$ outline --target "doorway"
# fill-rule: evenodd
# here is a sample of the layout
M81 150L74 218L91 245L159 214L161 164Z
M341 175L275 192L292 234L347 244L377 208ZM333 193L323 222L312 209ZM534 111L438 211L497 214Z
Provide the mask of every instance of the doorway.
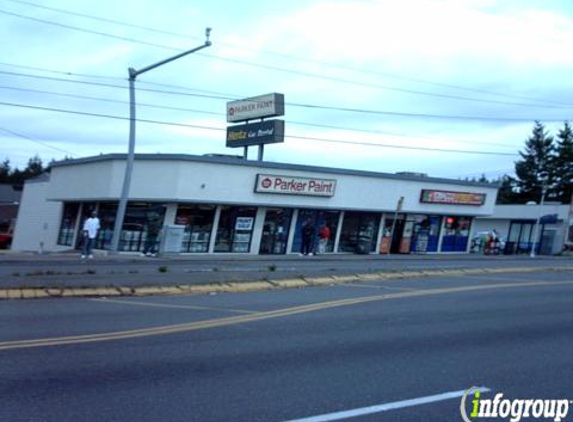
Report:
M292 215L292 209L286 209L278 208L276 209L267 209L264 223L259 252L261 254L285 254Z

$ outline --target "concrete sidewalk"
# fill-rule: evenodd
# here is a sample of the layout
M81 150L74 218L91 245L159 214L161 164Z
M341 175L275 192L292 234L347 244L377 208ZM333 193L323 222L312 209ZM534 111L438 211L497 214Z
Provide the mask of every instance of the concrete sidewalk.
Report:
M0 252L0 299L59 297L135 296L154 294L190 294L254 290L295 287L342 282L353 282L370 279L398 278L467 273L542 271L573 271L573 258L567 257L490 256L468 254L452 255L369 255L336 254L304 257L296 255L179 255L148 258L133 254L100 255L91 260L83 260L75 253L33 254L35 253Z

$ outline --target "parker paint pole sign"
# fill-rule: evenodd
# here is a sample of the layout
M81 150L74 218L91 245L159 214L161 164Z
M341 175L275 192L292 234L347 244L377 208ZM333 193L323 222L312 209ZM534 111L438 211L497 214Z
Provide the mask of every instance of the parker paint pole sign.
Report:
M230 126L227 127L226 146L231 148L274 143L279 143L284 142L284 120L268 120L266 121Z
M261 118L280 116L284 115L284 94L272 93L240 100L227 102L227 122L238 122Z
M256 179L255 190L256 193L263 193L312 196L330 197L334 196L336 187L336 180L332 179L306 178L280 175L258 174Z

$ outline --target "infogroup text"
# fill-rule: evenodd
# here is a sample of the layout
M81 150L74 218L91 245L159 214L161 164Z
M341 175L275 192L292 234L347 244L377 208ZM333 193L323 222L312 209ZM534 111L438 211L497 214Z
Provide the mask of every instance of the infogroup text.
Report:
M476 387L472 387L464 394L460 408L462 419L466 422L474 422L481 418L500 418L505 419L509 418L509 422L518 422L525 418L544 419L559 422L566 418L572 401L568 399L505 399L503 393L497 393L493 399L485 399L481 397L481 391ZM471 411L468 416L465 405L467 397L473 395L473 399L470 407Z

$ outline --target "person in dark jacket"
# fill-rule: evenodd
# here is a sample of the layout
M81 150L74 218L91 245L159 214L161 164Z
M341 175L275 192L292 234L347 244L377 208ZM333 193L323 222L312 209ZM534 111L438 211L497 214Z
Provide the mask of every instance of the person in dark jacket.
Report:
M157 241L161 228L159 220L155 218L151 218L147 224L147 234L145 243L144 248L141 254L143 256L156 256L155 248Z
M301 254L306 255L313 255L314 238L315 234L315 229L310 219L307 219L301 230L302 234L302 239Z

